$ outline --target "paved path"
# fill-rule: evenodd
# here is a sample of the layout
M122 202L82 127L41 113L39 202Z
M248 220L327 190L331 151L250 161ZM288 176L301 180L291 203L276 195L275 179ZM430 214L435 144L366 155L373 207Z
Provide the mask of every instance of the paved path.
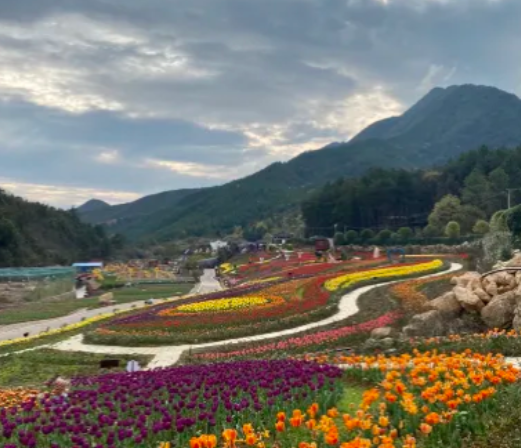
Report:
M96 316L102 314L110 313L117 309L123 311L141 307L145 305L145 300L136 301L91 309L80 309L68 315L46 320L31 321L27 322L14 324L10 325L0 326L0 341L24 337L24 333L28 333L31 335L37 334L52 329L57 329L65 325L73 324L81 321L84 319ZM215 281L208 277L208 275L205 271L204 285L203 290L211 288ZM198 284L192 290L190 294L196 293L200 293L197 289L202 284ZM179 299L185 297L180 295ZM156 300L155 303L162 303Z
M221 290L223 288L219 282L215 277L215 271L212 269L205 269L202 275L198 284L194 288L192 292L194 294L200 294L209 293Z
M192 349L197 349L224 346L291 335L327 325L343 320L355 314L359 311L357 303L359 297L370 290L382 286L382 283L355 289L342 297L338 306L338 313L326 319L286 330L229 340L193 345L184 345L153 347L141 347L137 348L127 347L95 345L83 344L83 335L78 335L54 345L52 347L59 350L115 354L148 354L154 356L147 369L171 366L177 362L183 352ZM450 269L442 272L426 275L421 278L435 277L462 269L462 264L452 263ZM397 280L390 282L385 282L385 285L399 282L404 280Z

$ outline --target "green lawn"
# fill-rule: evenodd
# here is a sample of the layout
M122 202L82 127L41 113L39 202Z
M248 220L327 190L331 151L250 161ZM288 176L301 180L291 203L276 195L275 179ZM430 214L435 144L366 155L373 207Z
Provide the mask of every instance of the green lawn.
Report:
M65 352L49 349L42 349L33 351L10 355L0 358L0 387L39 386L53 377L59 375L69 378L73 376L98 374L103 372L99 369L99 362L104 359L120 359L121 368L110 371L124 371L128 361L134 359L143 367L150 361L151 356L135 355L109 355L73 352Z
M50 319L63 316L72 313L77 310L85 308L94 308L99 306L99 302L98 298L79 299L53 302L34 302L21 304L18 306L2 310L0 308L0 325L6 325L38 320ZM153 298L158 299L187 294L193 288L194 284L162 284L160 285L143 285L126 288L122 288L114 290L114 298L117 303L125 303Z

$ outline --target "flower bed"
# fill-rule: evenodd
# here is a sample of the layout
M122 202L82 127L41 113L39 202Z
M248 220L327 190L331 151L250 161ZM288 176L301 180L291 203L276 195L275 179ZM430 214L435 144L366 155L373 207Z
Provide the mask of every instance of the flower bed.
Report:
M52 397L48 395L40 401L33 399L10 410L0 408L0 447L70 448L75 447L158 447L159 443L167 440L175 446L187 448L191 433L214 431L219 433L227 426L233 427L245 420L257 426L269 426L273 408L289 411L296 406L307 406L317 402L324 406L331 406L339 396L341 390L338 380L343 373L337 367L292 360L280 361L264 361L175 368L129 374L112 374L74 379L68 397Z
M415 448L420 445L453 448L460 447L462 436L479 431L481 417L487 413L499 389L517 381L519 371L503 362L503 358L467 353L448 356L429 353L396 357L342 357L336 360L322 357L321 361L336 362L348 365L347 375L358 380L371 381L375 386L365 391L358 409L342 414L335 408L323 408L317 403L307 408L295 408L289 416L282 407L273 409L270 427L250 425L243 428L241 433L232 433L236 437L250 439L265 446L308 448L327 445L345 448ZM221 433L213 432L202 436L193 434L192 447L199 441L209 436L218 440ZM225 446L231 431L235 431L231 426L223 432ZM242 423L252 423L246 419Z
M411 275L428 271L442 267L443 263L441 260L433 260L429 262L412 264L400 265L390 268L381 268L352 273L350 273L336 277L327 281L325 285L326 289L330 291L334 291L346 288L356 283L371 279L383 279L391 277Z
M0 408L9 408L21 405L24 403L29 402L35 399L39 393L39 391L35 389L17 388L15 389L0 389Z
M434 282L447 281L454 277L454 273L451 273L446 275L432 278L418 279L414 279L396 284L390 287L390 292L393 297L399 301L404 310L408 313L419 313L424 311L429 299L425 293L421 289L427 285Z
M249 291L238 288L214 295L192 298L173 307L170 305L121 319L116 319L88 334L86 338L86 342L114 345L148 345L209 342L265 333L290 328L325 318L336 312L339 295L325 289L322 286L332 279L338 277L338 273L275 283L264 289L258 289L253 293L239 295L238 291ZM430 261L406 266L391 266L385 269L363 271L350 273L355 277L349 283L350 287L371 281L375 281L374 272L387 279L403 275L410 275L441 268L443 263ZM233 303L236 309L226 310L215 308L216 304ZM182 309L187 306L196 311L188 313ZM230 303L223 299L234 299Z

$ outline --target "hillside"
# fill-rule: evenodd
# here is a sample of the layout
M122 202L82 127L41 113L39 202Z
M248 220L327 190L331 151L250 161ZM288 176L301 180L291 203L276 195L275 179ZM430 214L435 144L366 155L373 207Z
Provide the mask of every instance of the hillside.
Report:
M93 258L104 258L110 255L111 249L111 241L107 238L103 229L99 226L95 227L81 222L75 212L60 210L37 203L29 202L0 190L0 267L15 266L39 266L59 264L68 265L75 261L87 260Z
M123 232L130 238L163 240L191 235L209 235L229 232L235 226L247 227L274 214L299 207L300 202L315 188L337 178L359 176L374 167L414 169L439 164L466 151L485 145L493 147L513 147L521 143L521 100L515 96L491 87L465 85L433 90L401 116L380 121L370 126L347 143L329 145L321 150L306 152L285 163L276 163L248 177L217 187L194 190L184 190L162 193L164 200L156 202L157 195L149 196L132 203L83 214L83 218L89 222L110 224L112 229Z
M507 188L518 189L521 185L521 146L514 149L502 149L494 150L483 147L477 150L467 152L437 169L419 170L383 169L372 170L357 179L349 178L329 183L308 196L302 206L303 217L309 234L319 233L332 236L336 227L339 231L368 229L377 230L385 229L396 230L401 227L423 229L428 223L427 219L436 202L447 195L457 196L462 202L462 209L453 217L460 224L463 234L470 234L476 221L481 219L488 220L497 211L507 208ZM521 203L521 195L515 191L511 194L511 203L515 205Z
M91 199L81 206L76 209L77 212L81 214L86 213L93 212L101 210L110 208L111 206L107 203L103 201L96 199Z

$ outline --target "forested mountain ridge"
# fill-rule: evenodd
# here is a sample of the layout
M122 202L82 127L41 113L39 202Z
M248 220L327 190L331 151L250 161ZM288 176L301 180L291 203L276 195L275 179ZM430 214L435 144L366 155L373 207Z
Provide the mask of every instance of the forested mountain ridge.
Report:
M176 195L183 190L163 193L165 200L157 208L149 196L132 203L82 214L83 219L95 223L104 223L134 239L165 240L189 236L229 234L235 226L241 226L246 229L271 216L299 206L311 191L336 178L361 176L373 168L398 168L410 170L440 164L461 153L487 145L494 147L514 147L521 143L521 100L513 95L491 87L464 85L433 90L401 116L380 121L368 127L349 142L330 145L320 150L306 152L285 163L276 163L252 175L221 186L196 190L184 190L186 194Z
M380 230L387 229L396 231L400 227L427 227L428 236L440 235L450 218L438 219L431 214L436 203L442 200L451 206L450 219L459 223L462 234L470 234L478 220L488 221L494 212L507 208L507 189L521 188L521 146L515 149L504 149L494 150L483 147L478 150L470 151L440 167L425 170L375 169L356 179L341 179L327 184L306 199L301 207L308 232L332 235L335 229L360 231L364 229ZM512 192L511 205L521 204L521 194Z
M103 228L83 223L74 211L68 211L60 210L38 203L29 202L0 190L0 267L17 266L41 266L59 264L68 265L76 261L83 261L95 258L105 258L109 256L114 245L113 239L107 237Z

